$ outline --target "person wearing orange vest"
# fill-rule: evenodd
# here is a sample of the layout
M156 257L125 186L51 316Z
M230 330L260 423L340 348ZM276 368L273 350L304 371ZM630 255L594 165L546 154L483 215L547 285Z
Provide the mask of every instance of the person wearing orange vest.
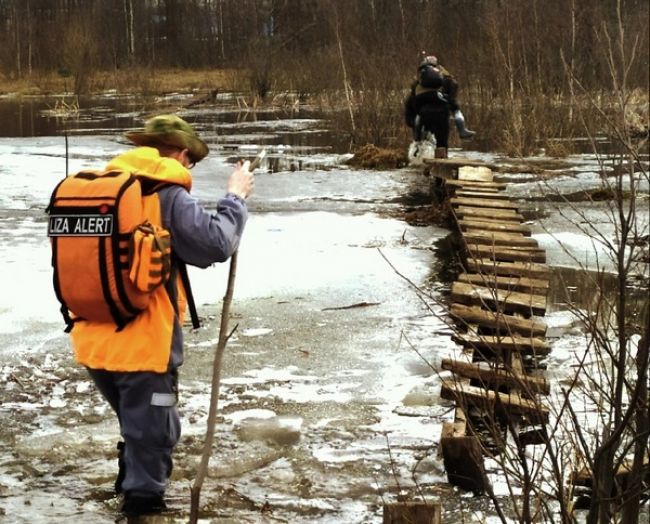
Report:
M151 223L163 226L170 231L173 256L172 278L154 292L146 309L123 327L117 330L114 323L82 320L76 321L70 335L76 361L86 367L95 384L117 415L123 441L119 443L118 474L115 484L116 493L123 493L121 512L128 516L158 513L166 509L164 494L172 468L172 452L180 436L180 419L177 409L177 371L183 360L183 334L181 328L185 312L185 291L178 278L180 265L187 264L204 268L216 262L225 262L237 250L248 215L246 199L253 189L254 181L247 162L237 164L227 183L226 195L216 203L216 211L207 211L191 193L192 177L189 169L208 154L208 147L186 121L174 115L160 115L147 120L143 131L130 132L124 136L137 146L111 160L107 167L137 173L153 190L144 198L147 217Z

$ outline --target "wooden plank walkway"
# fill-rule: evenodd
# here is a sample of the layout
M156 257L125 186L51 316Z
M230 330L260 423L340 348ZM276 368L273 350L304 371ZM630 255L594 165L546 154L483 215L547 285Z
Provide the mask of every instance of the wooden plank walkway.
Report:
M500 417L508 417L512 423L503 426L528 428L519 432L520 442L537 443L525 436L548 422L549 413L543 397L550 393L550 385L536 366L537 361L549 353L551 349L545 339L546 327L543 317L546 313L550 274L545 252L531 236L531 229L526 225L518 203L511 200L505 192L507 184L494 181L492 172L487 164L463 159L434 159L425 166L433 180L439 197L448 200L452 210L452 219L459 238L460 256L462 269L451 287L449 312L457 326L453 339L460 346L458 358L442 360L441 368L452 373L451 378L444 378L441 388L441 397L456 402L454 420L443 424L441 439L442 453L449 481L459 487L479 493L485 490L487 482L483 466L481 434L474 431L472 420L478 409L479 419L496 420Z

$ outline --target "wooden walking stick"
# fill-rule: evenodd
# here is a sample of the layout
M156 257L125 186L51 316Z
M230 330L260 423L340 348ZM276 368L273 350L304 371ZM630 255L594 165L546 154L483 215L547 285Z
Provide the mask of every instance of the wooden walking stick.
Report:
M213 372L211 386L211 394L205 441L201 461L197 470L197 475L191 488L190 524L197 524L199 514L200 494L204 480L206 476L214 438L220 383L221 365L225 348L229 339L237 328L237 326L227 335L230 308L234 291L238 252L236 251L231 257L227 286L223 301L218 341L213 364ZM250 173L258 167L267 152L263 150L248 167Z
M197 475L191 488L190 524L196 524L198 520L200 496L202 485L205 478L211 453L215 430L214 429L216 418L220 384L221 364L227 342L237 326L227 336L229 313L233 295L238 253L236 251L231 257L227 288L224 296L222 310L218 342L213 364L213 372L211 388L211 398L208 416L206 435L202 457L197 471Z

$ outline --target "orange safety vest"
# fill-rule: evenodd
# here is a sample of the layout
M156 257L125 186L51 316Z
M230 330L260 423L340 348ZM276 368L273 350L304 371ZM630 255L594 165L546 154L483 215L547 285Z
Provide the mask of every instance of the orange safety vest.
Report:
M161 373L167 371L171 349L173 331L176 314L170 298L164 286L160 286L151 296L147 308L118 332L114 323L83 320L76 321L71 332L71 337L75 358L78 363L90 368L124 372L147 371ZM191 190L192 181L190 172L174 159L161 157L155 148L139 147L115 158L108 164L107 169L116 169L129 171L141 177L165 184L177 184ZM146 218L154 225L162 226L160 202L156 192L143 196L143 205ZM183 322L186 304L184 289L177 278L179 322Z

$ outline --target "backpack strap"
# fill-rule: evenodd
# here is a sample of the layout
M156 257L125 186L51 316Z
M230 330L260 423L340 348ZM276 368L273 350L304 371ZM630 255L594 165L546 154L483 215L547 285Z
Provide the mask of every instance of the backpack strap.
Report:
M200 322L194 299L191 287L186 263L177 256L173 255L176 261L176 263L184 290L192 322L192 327L197 330L200 326Z
M187 270L187 267L185 263L181 261L179 268L181 278L185 292L188 306L190 313L193 328L197 330L200 326L200 322L193 295Z
M187 269L186 263L177 256L172 249L172 258L174 262L172 265L172 272L168 284L175 281L175 268L177 269L184 289L188 307L190 314L193 328L197 330L200 326L200 322L193 295ZM148 179L145 177L140 177L143 195L149 195L162 189L176 184ZM178 315L177 300L177 295L173 297L170 292L174 287L167 285L167 289L177 315Z
M176 184L164 181L154 180L156 179L150 179L145 176L136 173L135 175L139 179L141 186L143 196L147 196L152 194L166 187L171 186Z

